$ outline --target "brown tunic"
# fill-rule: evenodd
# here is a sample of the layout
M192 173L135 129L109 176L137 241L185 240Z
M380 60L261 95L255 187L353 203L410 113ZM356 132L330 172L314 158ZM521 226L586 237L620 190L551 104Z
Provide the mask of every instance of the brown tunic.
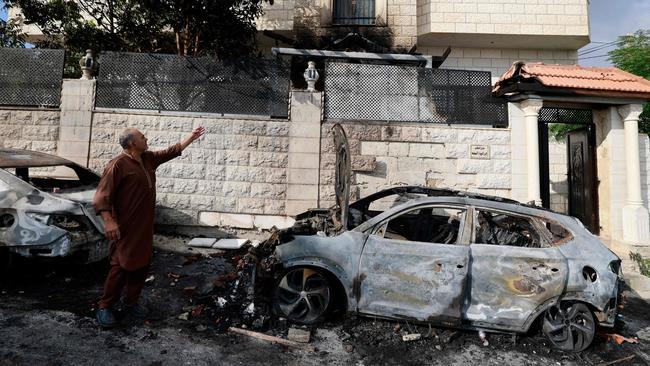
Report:
M152 254L155 201L156 201L155 180L155 171L158 166L180 155L182 150L181 145L177 144L164 150L152 152L147 151L142 154L142 164L123 152L107 164L93 199L95 210L99 215L101 211L111 211L119 226L121 238L115 242L111 242L111 265L118 265L128 271L132 271L148 265Z

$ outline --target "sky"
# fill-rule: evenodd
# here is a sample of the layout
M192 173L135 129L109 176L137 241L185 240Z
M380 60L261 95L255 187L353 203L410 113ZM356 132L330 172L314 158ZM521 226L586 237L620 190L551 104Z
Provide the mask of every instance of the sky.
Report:
M589 12L590 20L591 43L579 50L579 64L586 66L610 66L611 64L607 58L607 51L613 49L615 45L606 45L616 40L618 36L634 32L639 29L650 29L650 0L590 0ZM4 1L0 0L0 18L6 19L6 12L4 9Z
M612 66L606 56L607 52L613 49L615 45L605 45L616 40L618 36L633 33L639 29L650 29L650 0L590 0L589 12L591 40L593 42L579 50L579 64L586 66Z

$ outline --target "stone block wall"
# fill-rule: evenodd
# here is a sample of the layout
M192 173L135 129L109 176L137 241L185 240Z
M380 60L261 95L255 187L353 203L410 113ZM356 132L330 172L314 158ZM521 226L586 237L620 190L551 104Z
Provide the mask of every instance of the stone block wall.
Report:
M516 2L504 0L485 1L481 0L465 0L461 2L445 0L424 0L418 2L417 17L417 22L419 34L428 33L480 33L522 35L589 35L588 10L588 0L540 0L525 2Z
M90 167L99 173L111 158L122 150L117 141L120 132L127 127L139 128L147 137L150 149L161 149L180 141L195 127L201 125L205 126L206 132L202 139L194 143L184 151L182 156L159 167L157 173L157 201L161 208L158 219L159 223L189 224L234 225L253 228L255 216L284 216L287 187L287 174L289 139L289 122L285 120L254 120L222 119L202 117L184 117L96 112L93 117L92 141L90 155ZM235 215L248 215L243 218Z
M50 154L56 154L59 136L60 124L60 114L59 110L28 109L0 109L0 146L7 148L34 150Z
M566 141L557 141L553 138L549 138L549 170L550 192L550 208L555 211L563 213L568 213L568 198L569 192L568 187L567 164L567 148Z
M285 30L293 30L294 16L295 0L275 0L272 5L269 3L263 3L264 14L256 20L257 30L274 30L278 31Z
M406 184L471 191L506 197L510 197L511 181L511 161L510 130L494 128L398 123L377 123L347 122L342 124L347 135L350 147L353 175L352 180L351 199L365 196L387 187ZM332 123L324 123L321 130L321 155L320 192L321 206L332 205L335 200L333 184L335 157L331 135Z
M498 79L502 75L512 66L513 62L522 60L528 62L543 62L549 64L577 64L578 58L576 50L554 50L532 49L498 48L480 48L454 47L446 60L440 68L483 71L488 71L492 73L492 83L494 84ZM425 54L440 55L444 51L445 47L418 47L419 51Z

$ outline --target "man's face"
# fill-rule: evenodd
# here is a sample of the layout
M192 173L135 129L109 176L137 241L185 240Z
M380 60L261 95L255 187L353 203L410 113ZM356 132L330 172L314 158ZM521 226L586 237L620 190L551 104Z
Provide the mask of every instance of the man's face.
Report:
M138 130L136 130L133 134L133 138L131 144L132 148L139 151L143 152L147 150L148 149L147 138Z

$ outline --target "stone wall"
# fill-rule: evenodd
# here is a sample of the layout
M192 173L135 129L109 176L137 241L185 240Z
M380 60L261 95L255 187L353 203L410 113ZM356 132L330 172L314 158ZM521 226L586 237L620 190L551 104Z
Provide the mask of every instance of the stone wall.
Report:
M550 193L550 208L555 211L563 213L568 213L568 194L567 157L567 145L566 141L556 141L552 136L549 140L549 171Z
M588 0L540 0L524 2L517 2L502 0L485 1L481 0L465 0L461 2L457 2L446 0L424 0L418 2L417 16L418 33L477 33L523 35L589 35L588 10Z
M353 175L352 181L351 198L362 197L387 187L406 184L471 191L506 197L510 197L511 180L511 163L510 130L481 127L473 127L400 123L374 123L348 122L343 124L350 145ZM330 133L333 123L324 123L321 130L321 183L320 192L321 206L333 204L335 199L333 185L335 156Z
M484 71L488 71L492 73L492 80L493 84L512 66L513 62L522 60L528 62L543 62L549 64L578 64L577 50L545 49L488 48L454 47L446 60L440 68ZM439 55L444 52L445 47L418 47L419 51L425 54Z
M0 146L7 148L25 149L38 151L51 154L56 154L60 127L60 114L59 110L28 109L17 109L13 110L5 109L0 109Z
M109 159L121 151L117 141L119 133L126 127L137 127L147 136L150 149L161 149L180 141L196 126L203 125L207 131L203 138L185 150L182 156L161 166L157 173L157 201L160 206L159 223L228 225L253 227L255 216L285 216L285 207L289 138L289 121L223 119L203 117L186 117L96 112L93 117L92 140L90 154L90 167L100 173Z

